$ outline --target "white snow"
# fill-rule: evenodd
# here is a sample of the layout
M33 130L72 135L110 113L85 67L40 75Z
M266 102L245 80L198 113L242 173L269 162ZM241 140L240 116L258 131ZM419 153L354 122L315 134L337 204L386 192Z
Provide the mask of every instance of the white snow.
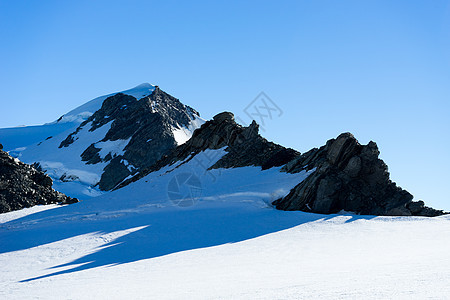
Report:
M175 299L376 299L447 298L450 293L450 216L431 218L409 217L379 217L348 215L323 215L275 210L269 203L288 193L290 189L311 173L287 174L276 168L263 171L258 167L206 170L226 153L223 149L206 151L153 173L121 189L75 204L57 208L53 205L43 212L43 206L0 215L0 299L7 299ZM190 205L180 206L182 199L191 200ZM196 179L188 185L183 178Z
M42 142L28 147L22 152L20 158L22 162L29 163L39 162L48 175L52 177L55 184L55 188L62 192L72 196L84 199L93 195L98 195L100 191L93 192L93 186L99 182L103 169L107 163L87 164L81 160L81 155L91 144L95 144L102 140L110 128L111 121L93 131L88 131L91 127L91 123L86 124L74 137L74 142L68 147L58 148L60 144L73 130L71 129ZM102 144L106 150L119 152L122 141L115 143L108 143ZM62 183L58 180L64 175L70 181L74 180L78 182L69 185L67 182ZM102 149L102 154L107 151Z
M101 149L99 152L99 156L103 159L109 154L114 158L114 157L125 154L124 153L124 149L128 144L131 139L131 137L128 139L124 140L118 139L120 140L110 141L110 140L102 142L95 143L95 147Z
M10 151L16 148L28 146L42 141L51 136L55 136L63 132L68 131L73 132L81 123L87 119L96 111L101 108L103 101L107 98L118 93L112 93L94 99L63 115L61 120L37 126L24 126L9 128L0 128L0 139L6 151ZM155 86L148 83L144 83L133 88L120 92L134 97L138 100L151 94L154 90ZM17 152L17 156L21 153Z
M199 117L195 116L188 125L187 127L178 125L177 127L172 127L172 132L175 139L178 145L181 145L188 141L192 136L192 135L195 130L196 129L201 127L201 125L205 123L205 120Z

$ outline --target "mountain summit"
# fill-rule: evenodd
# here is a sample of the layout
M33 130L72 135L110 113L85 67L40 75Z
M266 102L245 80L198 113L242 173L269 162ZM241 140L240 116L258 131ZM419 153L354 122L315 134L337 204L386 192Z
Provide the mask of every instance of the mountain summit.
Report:
M70 194L76 192L78 197L98 195L98 190L105 191L112 189L126 178L143 168L147 168L160 159L163 154L188 140L193 132L197 128L204 122L197 111L164 92L159 87L148 84L142 84L132 89L107 96L99 97L62 116L56 123L70 122L75 123L83 120L79 125L19 151L16 155L22 160L29 163L38 163L56 182L63 183L58 186Z

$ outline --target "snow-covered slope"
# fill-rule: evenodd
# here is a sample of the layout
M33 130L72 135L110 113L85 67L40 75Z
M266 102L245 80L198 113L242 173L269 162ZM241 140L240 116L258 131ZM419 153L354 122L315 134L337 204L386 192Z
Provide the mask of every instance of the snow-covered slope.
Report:
M137 99L141 99L148 96L155 90L155 86L151 84L147 83L143 83L135 87L124 91L123 91L102 96L96 98L84 104L60 117L56 122L58 123L71 122L76 122L80 123L84 121L101 108L104 100L118 93L120 93L132 96Z
M312 298L357 299L393 298L397 299L446 298L450 292L448 281L450 277L450 218L446 216L431 218L409 217L374 217L347 215L325 215L275 210L270 204L275 199L287 194L290 189L309 175L307 171L291 174L279 172L279 166L265 170L253 166L207 170L226 154L225 148L213 150L209 149L152 173L118 190L68 206L60 207L51 206L46 210L40 207L0 215L0 298L5 299L129 299L308 299Z
M51 136L55 136L61 133L77 127L81 123L91 116L94 112L101 108L102 103L105 99L118 93L126 94L134 97L140 99L151 94L156 87L148 83L143 83L131 89L98 97L73 110L62 116L56 121L38 126L27 126L7 128L0 128L0 141L3 145L6 151L10 151L14 152L12 154L22 151L25 147L42 141ZM16 148L21 148L17 151L12 151Z
M96 98L64 115L55 122L31 129L27 127L0 130L0 140L11 154L30 164L37 162L54 180L56 189L71 196L83 199L101 194L101 190L110 190L123 180L139 170L150 166L169 150L187 141L195 129L205 122L195 110L150 84L142 84L132 89Z

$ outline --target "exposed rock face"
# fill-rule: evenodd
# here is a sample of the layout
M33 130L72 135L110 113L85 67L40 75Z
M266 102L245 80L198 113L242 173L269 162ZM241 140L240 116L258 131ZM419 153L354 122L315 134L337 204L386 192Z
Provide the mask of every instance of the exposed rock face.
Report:
M258 125L253 121L249 127L243 127L235 122L233 113L228 112L224 112L215 116L212 120L208 121L195 131L191 139L184 144L171 151L150 168L141 172L136 176L120 185L119 188L139 179L146 175L163 167L195 155L207 149L219 149L224 147L228 153L215 163L211 168L226 168L250 166L260 166L264 169L283 165L290 161L300 154L296 151L273 143L268 141L259 135L258 130Z
M81 130L86 127L90 132L94 132L105 125L110 124L110 128L102 139L88 146L81 155L82 161L88 164L108 163L104 169L98 184L101 190L109 190L115 187L128 176L155 163L166 153L178 145L173 132L174 128L188 127L193 120L200 116L198 112L156 87L152 94L139 100L129 95L119 93L107 98L103 103L101 108L85 121L59 145L59 148L69 147L73 144ZM124 143L124 147L121 153L111 152L103 156L100 155L103 145L112 142Z
M425 207L423 201L412 202L413 196L408 192L402 189L389 179L388 167L379 157L379 151L377 146L373 141L366 145L360 145L356 139L349 133L342 133L338 138L329 140L324 147L313 149L289 162L283 167L284 171L294 173L304 170L316 169L311 175L299 184L285 197L274 202L275 207L282 210L299 210L309 212L329 214L338 212L342 210L368 215L401 215L438 216L444 212Z
M79 202L76 198L69 197L52 189L52 179L40 171L11 157L4 151L0 150L0 213L7 212L33 206L39 204L49 204L53 203L68 204Z

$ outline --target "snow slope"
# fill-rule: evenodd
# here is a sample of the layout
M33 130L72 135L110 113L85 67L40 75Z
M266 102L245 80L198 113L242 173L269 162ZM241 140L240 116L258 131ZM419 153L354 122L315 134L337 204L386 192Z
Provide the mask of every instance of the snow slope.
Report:
M9 153L26 163L31 164L38 162L54 182L54 188L72 197L83 199L103 194L97 187L106 166L110 163L105 158L110 154L112 158L122 155L131 138L111 141L112 140L102 141L111 127L113 120L91 132L92 122L85 125L73 136L74 142L66 147L60 147L61 143L71 134L75 131L78 126L95 112L101 108L104 100L116 93L96 98L62 116L58 121L40 126L14 128L0 129L0 139ZM173 127L172 130L176 143L181 144L185 142L191 137L194 130L202 125L205 121L193 113L189 117L191 121L186 125ZM121 93L140 99L151 94L156 89L152 84L144 83ZM91 164L82 161L81 154L92 144L99 150L99 157L105 161ZM137 168L125 160L121 160L131 173ZM166 109L179 110L174 106L160 108ZM156 106L159 103L152 103ZM130 119L130 123L135 121ZM155 111L160 109L156 107Z
M193 120L191 122L188 126L182 126L178 124L178 126L176 127L172 127L172 132L176 141L178 145L181 145L188 141L192 136L194 131L198 128L200 128L205 122L205 120L199 117L195 116L193 116Z
M155 87L154 85L147 83L143 83L133 88L119 92L113 93L106 95L98 97L84 104L62 116L57 122L76 122L80 123L90 117L93 113L101 108L102 104L105 99L118 93L126 94L134 97L138 100L149 95L154 91Z
M99 142L105 136L111 125L111 122L92 132L88 130L92 127L88 124L75 136L75 140L70 147L57 148L60 144L72 131L72 129L45 141L45 144L37 144L29 146L18 155L19 159L27 163L39 162L42 167L46 172L55 182L54 188L59 191L78 198L83 199L92 195L98 195L100 192L92 187L100 180L101 174L107 163L87 164L81 160L81 155L90 144ZM59 180L64 174L66 182Z
M64 207L39 207L0 215L0 299L287 299L331 298L335 299L388 298L402 299L445 298L450 294L450 217L425 218L413 217L379 217L344 215L321 215L298 212L277 211L269 203L285 194L300 181L307 177L308 173L291 174L281 173L278 167L263 171L258 167L206 170L226 153L224 149L206 151L189 160L165 167L119 190Z
M54 122L38 126L28 126L9 128L0 128L0 142L3 144L5 151L10 151L17 148L26 147L44 140L50 136L55 136L63 132L73 130L96 111L100 108L104 100L109 97L118 93L114 93L98 97L84 104L62 116L61 118ZM138 99L150 95L156 87L148 83L143 83L131 89L119 92L130 95Z

